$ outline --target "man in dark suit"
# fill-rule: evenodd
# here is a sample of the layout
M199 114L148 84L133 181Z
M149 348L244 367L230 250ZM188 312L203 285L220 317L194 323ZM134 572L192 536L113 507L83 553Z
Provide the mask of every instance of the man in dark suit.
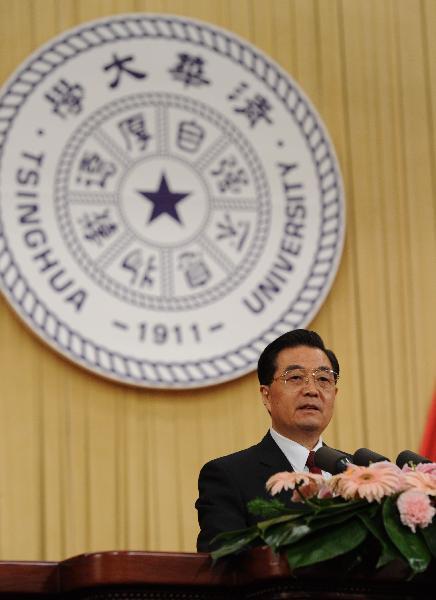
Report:
M212 549L210 543L216 535L222 532L246 528L258 520L247 511L247 502L257 497L269 498L264 485L270 476L281 471L291 471L316 470L311 463L312 455L322 444L321 434L327 426L332 416L337 389L336 385L339 375L339 363L333 352L325 347L324 343L317 333L301 329L285 333L267 346L260 356L258 364L258 375L262 400L271 417L271 429L259 443L247 449L208 462L202 469L199 476L199 496L196 502L200 528L197 544L198 551L208 551Z

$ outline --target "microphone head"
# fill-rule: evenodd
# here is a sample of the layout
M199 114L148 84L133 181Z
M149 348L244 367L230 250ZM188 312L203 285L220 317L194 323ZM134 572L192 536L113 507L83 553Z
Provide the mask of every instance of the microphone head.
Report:
M415 465L422 463L429 463L433 462L429 459L416 453L409 450L405 450L400 452L396 460L396 463L399 468L402 468L406 464L412 463Z
M353 458L353 463L360 466L367 466L371 463L383 461L388 461L390 462L388 458L384 456L366 448L360 448L354 453Z
M334 475L345 470L350 461L348 455L344 453L326 446L323 446L315 452L314 459L315 465L324 471L326 471Z

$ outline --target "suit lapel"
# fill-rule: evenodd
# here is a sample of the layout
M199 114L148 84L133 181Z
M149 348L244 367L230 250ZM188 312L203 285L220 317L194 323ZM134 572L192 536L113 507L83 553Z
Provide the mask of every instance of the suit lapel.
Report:
M269 431L256 447L258 453L258 457L261 468L270 475L283 471L293 471L292 465L289 462L284 454L274 440Z
M268 432L258 445L255 446L258 462L258 467L256 471L257 486L258 492L255 496L261 496L267 499L271 499L265 488L265 484L270 477L276 473L286 471L292 471L294 470L284 454ZM288 504L290 500L290 493L282 491L276 498Z

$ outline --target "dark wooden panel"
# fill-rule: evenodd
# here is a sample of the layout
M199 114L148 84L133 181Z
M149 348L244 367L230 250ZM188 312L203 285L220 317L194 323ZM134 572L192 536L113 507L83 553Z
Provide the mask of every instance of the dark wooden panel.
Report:
M24 562L0 562L0 598L49 597L82 600L144 600L195 600L319 600L393 600L399 598L406 600L433 600L436 577L435 564L424 574L409 581L404 580L407 573L403 564L393 564L376 572L368 565L348 576L339 559L314 568L306 568L292 574L284 557L273 554L268 548L257 548L250 552L213 565L208 554L134 552L130 551L83 554L58 563Z
M9 594L33 594L42 595L55 594L59 592L59 574L58 563L54 562L15 562L0 561L0 597Z

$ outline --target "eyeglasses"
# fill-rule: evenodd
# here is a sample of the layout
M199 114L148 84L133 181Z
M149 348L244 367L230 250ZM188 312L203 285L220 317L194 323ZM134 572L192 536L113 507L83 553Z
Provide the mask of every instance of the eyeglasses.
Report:
M315 384L318 389L329 390L335 386L339 376L335 371L327 368L320 368L310 371L300 368L296 368L294 369L286 370L280 375L272 379L272 381L282 380L284 384L291 386L293 388L298 388L309 384L309 376L312 376Z

